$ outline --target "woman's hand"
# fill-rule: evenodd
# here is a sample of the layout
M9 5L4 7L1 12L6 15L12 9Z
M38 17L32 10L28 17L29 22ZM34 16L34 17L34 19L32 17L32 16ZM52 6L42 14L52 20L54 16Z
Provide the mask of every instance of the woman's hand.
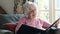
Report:
M41 30L45 30L47 29L41 28Z
M47 30L44 28L38 28L36 29Z

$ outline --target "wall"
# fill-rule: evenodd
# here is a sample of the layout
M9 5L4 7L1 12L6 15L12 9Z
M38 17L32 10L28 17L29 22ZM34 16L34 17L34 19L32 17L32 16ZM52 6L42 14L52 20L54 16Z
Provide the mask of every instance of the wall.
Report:
M14 12L14 0L0 0L0 4L5 11L9 14L13 14Z

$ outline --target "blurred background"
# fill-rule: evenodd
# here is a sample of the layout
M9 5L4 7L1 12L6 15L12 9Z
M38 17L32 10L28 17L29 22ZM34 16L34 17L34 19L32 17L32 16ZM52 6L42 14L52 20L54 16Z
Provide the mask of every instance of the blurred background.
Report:
M42 19L52 23L59 18L60 18L60 3L59 5L60 1L60 0L0 0L0 14L24 14L23 8L23 4L27 1L35 2L36 3L38 7L37 6L38 10L38 14L37 17L42 18Z

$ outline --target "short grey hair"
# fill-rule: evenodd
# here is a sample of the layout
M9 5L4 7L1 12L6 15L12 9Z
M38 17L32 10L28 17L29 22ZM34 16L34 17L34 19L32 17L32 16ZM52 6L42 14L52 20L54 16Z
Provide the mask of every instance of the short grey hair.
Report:
M29 7L32 6L30 7L35 6L32 8L36 7L37 10L37 5L33 2L28 1L24 4L23 5L23 9L25 16L29 16L27 15L30 11Z

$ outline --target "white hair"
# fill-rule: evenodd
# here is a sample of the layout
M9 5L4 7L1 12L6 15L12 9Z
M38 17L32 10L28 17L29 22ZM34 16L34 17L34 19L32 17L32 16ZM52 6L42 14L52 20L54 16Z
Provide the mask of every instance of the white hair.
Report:
M29 17L28 16L28 14L30 11L29 7L31 6L32 7L33 5L33 9L35 6L37 10L37 5L33 2L28 1L24 4L23 5L23 9L25 16Z

